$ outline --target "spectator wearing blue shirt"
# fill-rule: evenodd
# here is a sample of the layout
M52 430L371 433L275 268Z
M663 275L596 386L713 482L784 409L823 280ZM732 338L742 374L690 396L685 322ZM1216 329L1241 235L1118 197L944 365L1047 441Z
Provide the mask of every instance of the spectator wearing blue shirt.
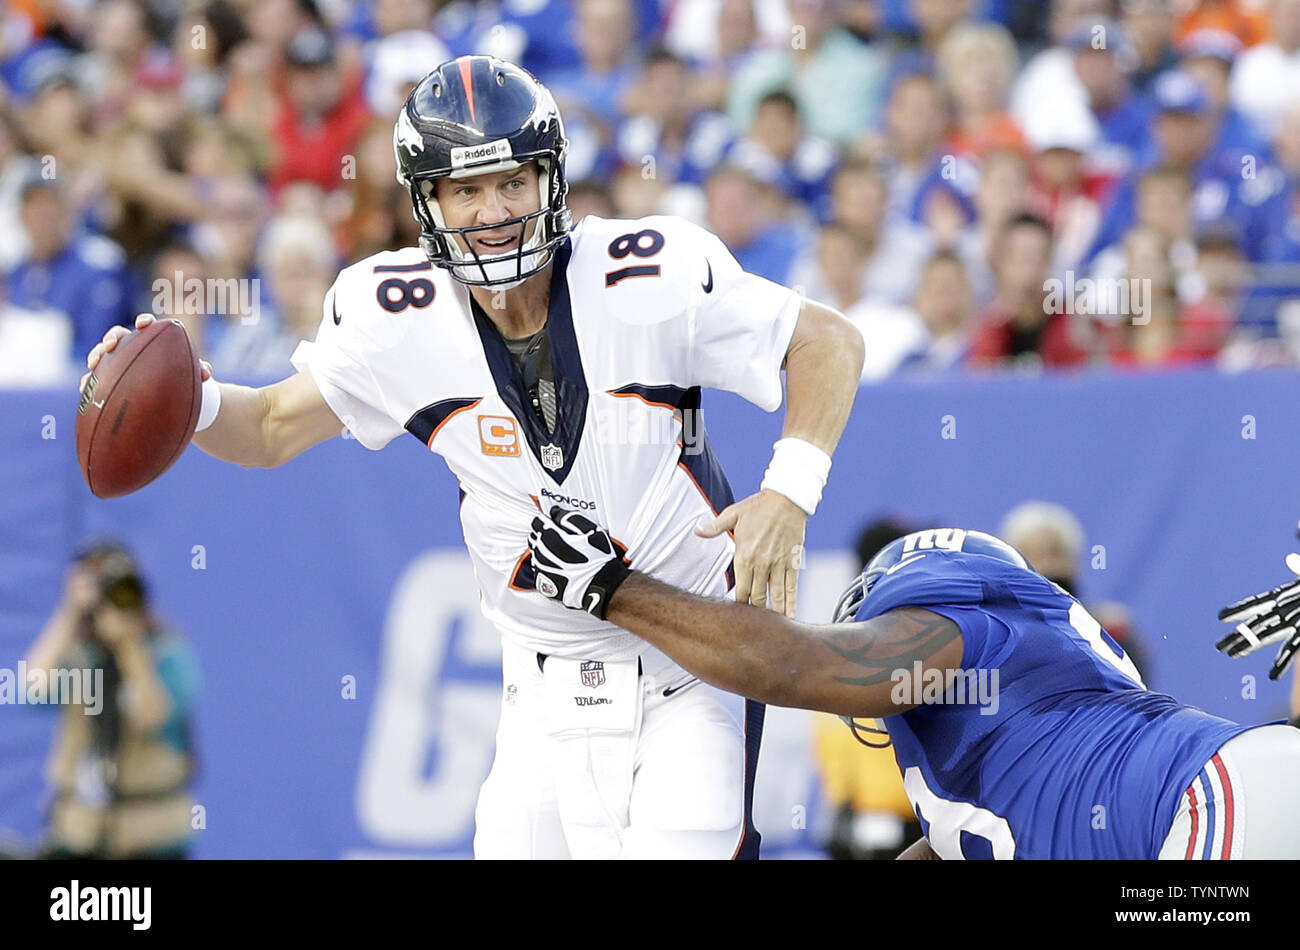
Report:
M953 28L970 18L974 7L972 0L905 0L907 14L914 31L914 41L896 51L891 59L886 80L886 87L889 91L903 78L916 74L935 75L937 70L937 51ZM886 20L887 30L890 23Z
M607 129L615 126L622 113L622 98L639 73L639 64L635 44L635 8L630 0L577 0L574 28L580 62L565 69L556 70L548 84L566 118L578 113Z
M919 222L923 192L942 179L945 141L950 118L946 97L937 79L925 74L915 74L904 78L893 86L885 112L885 134L882 143L886 153L881 159L881 165L890 182L890 204L888 215L891 221L908 219Z
M793 260L801 244L800 237L778 214L779 200L774 201L770 188L744 169L733 165L723 165L710 176L705 185L707 216L706 226L722 240L745 271L761 276L780 284L786 283Z
M640 73L635 45L635 10L631 0L578 0L576 7L575 33L580 57L576 64L553 72L547 83L565 119L565 129L571 145L565 172L576 180L588 177L609 178L618 162L614 142L616 129L623 114L623 98Z
M575 10L580 0L456 0L438 11L435 21L437 31L457 56L479 53L497 56L521 65L549 86L558 74L570 68L581 56L576 29ZM633 25L638 43L647 46L658 31L661 13L658 0L634 0Z
M478 2L457 1L444 6L437 14L435 21L438 32L456 56L483 53L499 56L519 64L547 83L556 71L567 68L579 58L573 30L574 14L570 0L485 0Z
M933 238L924 228L908 220L888 220L890 182L885 171L864 159L849 157L838 166L831 181L831 219L849 231L857 241L865 258L860 295L877 304L904 305L913 295L923 262L933 249ZM832 299L826 291L814 291L820 284L815 249L805 242L791 274L791 284L805 288L807 296L817 299Z
M1144 94L1149 94L1157 77L1164 72L1178 66L1179 54L1174 48L1175 13L1169 0L1122 0L1122 23L1132 40L1136 58L1136 65L1130 77L1134 88Z
M1268 329L1276 328L1293 351L1292 356L1300 356L1300 104L1296 104L1284 115L1272 141L1273 152L1286 177L1287 184L1283 201L1284 219L1281 227L1269 240L1264 253L1263 266L1256 271L1254 283L1243 306L1240 324Z
M1098 124L1099 138L1089 154L1089 164L1097 173L1117 178L1131 171L1150 151L1153 111L1149 99L1134 90L1130 78L1137 62L1135 49L1125 30L1112 20L1078 26L1070 35L1068 45L1074 52L1075 73L1085 92L1087 104ZM1047 109L1061 104L1043 103Z
M1210 113L1218 128L1211 148L1212 152L1225 155L1234 153L1239 157L1253 155L1257 161L1272 157L1270 147L1263 134L1245 114L1230 103L1230 80L1233 63L1242 46L1234 34L1221 30L1201 29L1190 34L1178 45L1183 57L1181 69L1197 80L1206 94Z
M653 174L667 183L681 183L699 186L721 161L737 135L724 114L701 107L693 95L691 70L683 60L665 49L657 48L648 54L643 73L624 99L629 114L617 131L616 146L621 163L653 170Z
M1155 86L1159 114L1155 124L1156 151L1143 170L1161 163L1187 172L1193 184L1192 215L1198 225L1229 219L1236 226L1242 251L1251 261L1263 260L1270 240L1282 229L1285 219L1285 177L1279 168L1260 155L1246 162L1236 150L1216 151L1214 147L1219 132L1208 97L1199 82L1186 72L1176 71L1162 76ZM1119 184L1104 214L1104 223L1093 245L1093 253L1118 242L1133 222L1136 187L1141 172L1133 172Z
M727 160L752 170L760 179L775 184L786 196L810 208L819 220L828 220L830 213L829 186L838 158L837 149L827 140L805 135L796 99L786 90L775 90L762 97L747 135L730 150Z
M31 177L21 191L20 218L28 239L28 251L6 278L10 303L29 310L52 311L66 314L73 327L73 353L87 353L111 326L125 323L129 315L128 272L125 254L118 245L98 234L74 234L75 216L57 180Z

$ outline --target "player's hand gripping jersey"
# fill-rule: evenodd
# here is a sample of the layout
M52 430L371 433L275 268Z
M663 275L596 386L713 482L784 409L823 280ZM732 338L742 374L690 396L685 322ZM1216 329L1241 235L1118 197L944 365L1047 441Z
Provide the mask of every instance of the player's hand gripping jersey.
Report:
M562 610L535 593L526 537L535 512L560 504L606 526L638 570L697 593L722 594L734 547L729 535L707 540L692 533L697 522L734 501L699 418L700 386L729 390L770 412L782 403L780 370L802 302L791 290L744 272L719 239L682 219L607 220L588 216L555 255L547 323L558 415L552 432L529 404L523 377L498 330L446 271L431 267L419 247L378 254L344 269L325 299L323 321L314 342L303 342L292 358L296 369L309 370L329 405L363 446L376 450L407 431L442 456L460 484L462 526L489 618L520 645L542 653L611 660L635 657L642 642L612 624Z
M1159 853L1183 795L1222 744L1250 728L1223 720L1146 689L1126 654L1077 601L1042 576L993 557L932 546L915 549L877 581L855 619L865 620L900 607L922 607L949 619L959 626L964 642L961 678L943 698L886 720L908 796L921 819L932 847L944 858L1155 859Z

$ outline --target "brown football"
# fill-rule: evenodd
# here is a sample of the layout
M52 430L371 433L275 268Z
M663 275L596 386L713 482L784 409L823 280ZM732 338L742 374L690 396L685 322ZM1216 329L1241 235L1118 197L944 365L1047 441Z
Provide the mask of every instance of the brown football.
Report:
M159 320L122 338L113 351L104 355L82 390L76 425L76 444L81 471L92 493L103 499L131 493L152 482L173 464L191 440L198 421L201 399L201 372L198 357L182 324L174 320Z

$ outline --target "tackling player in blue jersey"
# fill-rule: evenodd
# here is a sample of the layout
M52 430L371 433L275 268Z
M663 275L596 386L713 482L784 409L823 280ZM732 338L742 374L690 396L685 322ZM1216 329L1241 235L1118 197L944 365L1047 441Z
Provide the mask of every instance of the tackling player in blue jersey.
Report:
M631 570L603 530L579 515L557 508L533 521L530 545L538 572L552 580L556 598L575 609L590 601L604 605L606 618L644 638L708 683L772 704L882 719L893 742L909 799L926 830L928 849L940 858L1203 859L1300 857L1300 816L1291 805L1300 782L1300 731L1285 725L1246 726L1225 720L1146 689L1132 661L1077 601L1029 567L1016 551L991 535L956 528L915 532L884 547L841 599L833 626L802 624L750 606L690 595Z

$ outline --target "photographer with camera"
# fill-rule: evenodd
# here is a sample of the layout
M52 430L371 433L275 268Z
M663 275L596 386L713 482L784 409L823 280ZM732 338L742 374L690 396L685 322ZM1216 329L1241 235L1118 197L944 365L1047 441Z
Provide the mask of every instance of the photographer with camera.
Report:
M60 603L26 658L30 669L80 668L104 671L100 714L84 715L83 704L61 696L53 687L45 702L64 707L47 771L54 793L44 858L185 858L188 853L193 802L187 787L194 770L190 721L198 687L197 663L189 646L172 632L163 629L149 608L147 588L131 555L117 542L101 541L85 545L74 558Z

